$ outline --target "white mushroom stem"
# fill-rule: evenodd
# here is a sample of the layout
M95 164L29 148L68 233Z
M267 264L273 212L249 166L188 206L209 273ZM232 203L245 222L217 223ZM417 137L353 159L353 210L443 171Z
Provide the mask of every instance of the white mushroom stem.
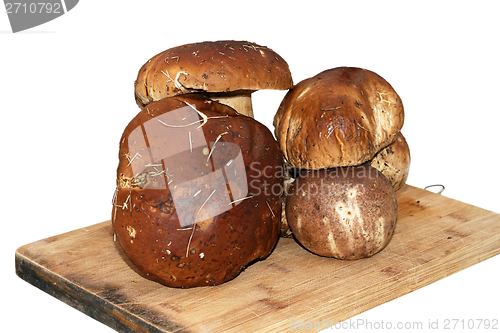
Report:
M221 95L214 96L210 96L210 99L229 106L231 107L239 113L250 117L254 119L251 97L251 92L246 94L227 96L219 96Z

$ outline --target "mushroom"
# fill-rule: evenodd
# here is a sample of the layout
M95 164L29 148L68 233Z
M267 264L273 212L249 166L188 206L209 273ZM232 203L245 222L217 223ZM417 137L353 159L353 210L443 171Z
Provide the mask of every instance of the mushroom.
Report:
M395 191L388 179L377 170L367 165L351 167L343 167L311 171L306 175L297 178L287 196L286 213L291 230L296 239L308 250L318 255L340 259L359 259L369 257L379 252L389 243L395 228L397 216L397 203Z
M406 140L401 132L399 132L395 141L377 153L368 163L379 171L390 180L395 190L397 191L403 187L408 177L411 159L409 147Z
M349 67L339 67L322 72L313 77L300 82L286 94L274 118L275 134L285 158L295 168L314 169L359 165L371 159L380 150L393 142L403 125L404 119L403 105L399 96L387 81L372 71Z
M118 240L127 257L141 272L169 287L186 288L221 284L234 278L250 263L268 256L278 240L280 228L282 175L268 170L280 170L283 161L281 152L270 130L252 118L241 115L228 106L193 95L166 98L151 103L140 111L124 130L120 143L117 185L112 214L112 224Z
M150 103L167 97L181 95L189 93L200 93L208 98L233 107L238 113L253 117L251 95L255 90L267 89L284 90L289 89L294 85L287 62L270 48L246 41L216 41L190 44L180 46L169 49L154 56L143 65L139 71L135 85L135 96L137 104L142 108Z
M395 189L383 173L370 166L370 160L376 165L388 152L397 150L392 145L397 138L404 123L404 109L400 98L390 84L376 73L360 68L340 67L324 71L299 83L286 94L274 118L275 134L286 162L299 171L283 205L285 213L282 219L281 235L286 235L288 227L299 242L314 253L341 258L355 259L372 255L382 249L390 240L396 219ZM405 156L394 156L381 162L387 167L385 173L392 177L398 187L406 178L410 159ZM338 188L338 194L334 191L325 195L312 195L302 191L300 195L293 190L304 188ZM352 207L346 214L355 214L356 218L345 216L346 220L339 220L340 213L335 207ZM369 174L368 179L363 175L330 177L331 173L347 174L347 170ZM376 234L379 230L374 227L378 222L387 233L383 237ZM360 193L359 188L363 188L363 194L351 197L349 193ZM400 170L391 175L386 172L391 168ZM373 173L378 181L372 183ZM307 224L303 221L309 216ZM377 184L378 189L370 184ZM362 236L358 230L363 230ZM362 205L363 213L359 210Z

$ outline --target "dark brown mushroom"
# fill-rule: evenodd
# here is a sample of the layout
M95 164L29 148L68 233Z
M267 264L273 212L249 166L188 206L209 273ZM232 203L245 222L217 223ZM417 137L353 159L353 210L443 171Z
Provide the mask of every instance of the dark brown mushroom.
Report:
M113 227L118 240L126 255L141 272L168 286L186 288L221 284L237 276L250 262L267 257L275 246L280 232L281 200L281 174L270 170L280 170L283 160L277 144L268 128L253 119L239 114L229 107L213 101L189 96L180 96L163 99L148 105L127 126L120 141L119 162L117 173L118 183L112 214Z

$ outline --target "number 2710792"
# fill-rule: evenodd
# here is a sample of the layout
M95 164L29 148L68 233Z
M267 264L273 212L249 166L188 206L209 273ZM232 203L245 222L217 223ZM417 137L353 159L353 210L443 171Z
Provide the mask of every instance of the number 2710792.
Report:
M62 7L60 3L51 3L37 2L39 3L31 2L30 3L24 2L16 2L10 3L5 3L6 13L9 14L40 14L44 13L51 14L62 14Z

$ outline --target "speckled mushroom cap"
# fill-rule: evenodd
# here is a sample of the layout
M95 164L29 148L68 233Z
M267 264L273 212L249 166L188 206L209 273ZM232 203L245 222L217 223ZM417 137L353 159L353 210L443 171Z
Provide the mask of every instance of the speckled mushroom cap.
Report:
M402 101L390 84L376 73L364 69L349 67L339 67L322 72L299 83L286 94L274 118L275 134L286 160L296 168L317 169L332 167L359 165L369 160L380 150L394 141L404 122L404 113Z
M408 178L411 160L410 150L407 142L402 133L399 132L395 141L377 153L369 162L370 165L378 170L390 180L395 190L397 191L402 188Z
M132 263L143 273L167 286L185 288L220 284L234 278L249 262L267 257L277 242L280 231L281 201L280 194L282 179L279 173L270 170L280 170L283 162L281 152L269 129L252 118L241 115L225 105L191 96L181 96L168 98L152 103L140 112L127 126L120 141L119 162L117 173L117 186L112 215L112 221L117 240Z
M249 94L254 91L264 89L286 90L293 86L292 78L288 65L285 60L270 48L246 41L216 41L214 42L203 42L178 46L159 53L146 62L139 71L135 86L136 102L141 108L150 103L164 98L194 92L222 94Z
M335 168L309 171L297 177L287 195L286 213L289 226L297 240L308 250L318 255L343 259L359 259L369 257L379 252L389 244L395 229L397 217L397 200L395 191L388 179L374 168L365 164L360 166Z

